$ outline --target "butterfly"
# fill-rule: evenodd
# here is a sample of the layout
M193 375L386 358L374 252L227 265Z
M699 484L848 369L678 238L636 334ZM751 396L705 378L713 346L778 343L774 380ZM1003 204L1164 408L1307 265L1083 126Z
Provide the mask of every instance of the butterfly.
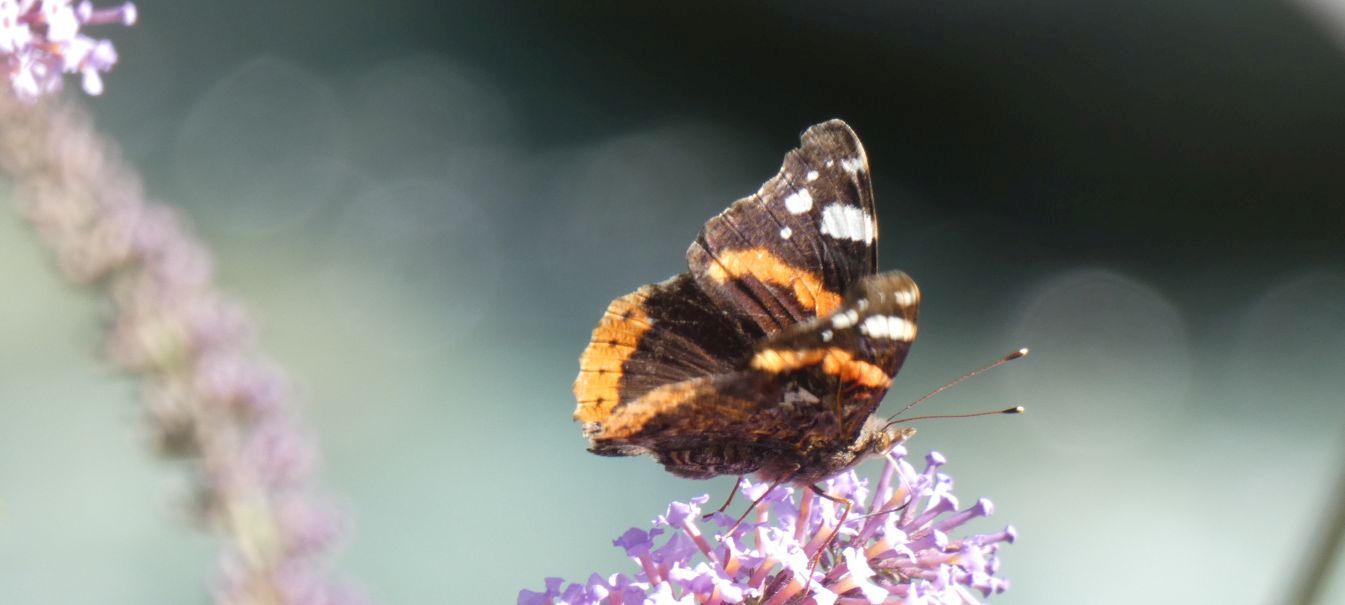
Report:
M574 414L593 453L606 456L650 455L674 475L690 478L754 474L775 484L790 482L812 486L912 436L914 429L893 424L874 414L916 337L920 292L912 278L901 272L877 273L877 224L867 156L857 136L843 121L833 120L807 128L798 147L786 154L779 174L708 221L687 251L688 271L660 283L646 285L609 303L582 355L574 390L578 405Z

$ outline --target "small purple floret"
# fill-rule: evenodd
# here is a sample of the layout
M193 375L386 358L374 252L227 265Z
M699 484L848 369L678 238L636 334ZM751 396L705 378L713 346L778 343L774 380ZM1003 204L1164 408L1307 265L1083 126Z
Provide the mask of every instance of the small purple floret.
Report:
M662 566L669 567L677 563L691 559L699 550L695 542L683 532L676 532L664 544L653 552L652 560Z
M631 528L620 537L613 541L613 545L621 548L626 551L627 556L636 557L647 555L652 547L654 538L664 531L658 527L648 531L637 528Z
M664 515L657 518L656 523L676 528L682 527L690 519L694 519L701 514L700 506L708 501L708 495L703 495L692 499L689 503L674 502L670 503Z

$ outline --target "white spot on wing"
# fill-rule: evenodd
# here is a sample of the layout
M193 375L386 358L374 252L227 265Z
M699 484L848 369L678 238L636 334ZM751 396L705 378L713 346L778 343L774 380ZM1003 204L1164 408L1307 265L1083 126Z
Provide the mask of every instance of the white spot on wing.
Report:
M893 292L894 299L897 304L902 307L909 307L918 302L918 291L913 288L907 288Z
M852 174L855 174L863 169L866 162L863 157L857 157L853 158L847 158L840 161L843 169Z
M913 341L916 336L917 329L914 323L902 317L881 315L867 317L860 327L862 333L871 337L897 340L907 342Z
M832 330L823 330L820 335L823 342L830 342L834 335Z
M853 309L837 315L832 318L832 324L835 329L845 329L854 326L858 321L858 312Z
M811 210L813 203L813 198L807 189L801 189L791 194L785 198L784 202L788 211L793 214L802 214Z
M806 181L810 182L814 181L819 178L819 172L815 170L810 170L806 175Z
M829 159L825 164L825 166L829 168L834 166L835 163L834 160Z
M833 203L823 209L820 229L821 233L839 239L848 239L868 243L872 243L875 237L875 228L873 219L859 207Z
M782 400L782 405L791 408L796 406L800 403L811 404L819 403L820 399L810 392L801 388L794 391L790 391L785 393Z
M781 238L785 239L789 239L792 235L792 230L789 226L785 226L780 230L779 234Z

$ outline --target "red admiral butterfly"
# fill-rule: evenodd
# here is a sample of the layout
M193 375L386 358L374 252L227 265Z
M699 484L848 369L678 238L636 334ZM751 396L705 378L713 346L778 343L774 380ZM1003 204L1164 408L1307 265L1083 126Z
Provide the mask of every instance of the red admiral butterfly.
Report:
M574 390L579 404L574 415L595 454L614 456L650 454L675 475L698 479L755 473L770 481L810 484L845 470L909 437L915 429L894 426L874 414L915 339L919 291L910 277L900 272L877 273L877 226L867 158L858 138L843 121L834 120L811 127L801 136L801 146L787 154L779 174L708 222L687 252L689 271L662 283L647 285L610 303L582 356Z

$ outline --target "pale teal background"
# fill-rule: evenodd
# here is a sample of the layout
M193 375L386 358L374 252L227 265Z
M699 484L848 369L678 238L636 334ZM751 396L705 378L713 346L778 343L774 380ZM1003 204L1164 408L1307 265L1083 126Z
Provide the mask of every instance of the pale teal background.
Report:
M846 117L869 145L883 236L882 266L909 271L924 289L920 339L884 409L893 410L946 380L1023 345L1033 356L927 403L928 414L1026 404L1027 416L921 424L912 451L942 450L964 501L990 496L999 510L981 529L1014 523L1022 539L1002 552L1013 590L992 603L1283 603L1321 531L1345 454L1345 201L1345 62L1327 14L1285 3L1235 8L1219 2L1136 2L1096 9L1023 2L745 3L680 7L318 3L141 3L142 24L114 35L123 58L102 98L85 103L144 173L151 194L184 210L216 254L219 284L251 308L266 347L302 386L308 418L325 447L324 486L353 516L354 532L334 566L381 603L504 603L549 577L634 570L609 540L652 519L670 499L725 495L729 482L674 479L647 459L607 460L585 453L568 390L589 331L610 298L684 269L682 254L704 220L772 175L804 126L834 116ZM200 604L214 545L186 527L184 468L151 456L137 413L135 384L97 359L102 308L88 292L63 284L35 239L10 212L0 224L0 604ZM1329 602L1345 602L1345 568L1339 564Z

